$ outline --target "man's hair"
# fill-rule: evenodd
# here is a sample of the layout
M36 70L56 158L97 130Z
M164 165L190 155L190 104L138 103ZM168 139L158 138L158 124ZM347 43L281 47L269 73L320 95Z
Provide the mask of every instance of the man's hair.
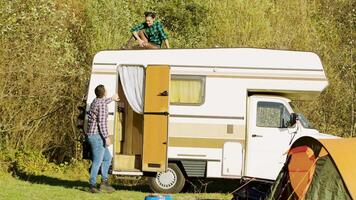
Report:
M101 98L105 96L105 89L104 85L98 85L95 89L95 94L97 98Z
M150 11L145 11L147 12L144 12L145 17L150 17L155 18L156 14L154 12Z

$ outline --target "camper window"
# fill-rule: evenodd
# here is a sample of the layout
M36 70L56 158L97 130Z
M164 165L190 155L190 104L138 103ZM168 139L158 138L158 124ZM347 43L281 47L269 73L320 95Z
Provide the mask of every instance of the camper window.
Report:
M200 105L204 103L205 93L205 77L199 76L180 76L174 75L176 76L172 76L172 78L170 88L170 102L171 104L182 105Z
M288 123L290 114L289 113L285 106L281 103L269 102L258 102L257 107L257 126L260 127L281 128L286 128Z

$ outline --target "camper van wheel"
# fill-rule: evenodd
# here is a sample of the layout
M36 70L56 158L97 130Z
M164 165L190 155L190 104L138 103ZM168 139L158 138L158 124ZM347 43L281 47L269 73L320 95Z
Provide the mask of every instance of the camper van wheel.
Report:
M157 193L179 193L183 188L185 184L185 178L179 167L174 163L170 163L169 162L168 167L166 172L161 172L157 173L155 177L150 177L148 181L149 181L149 185L152 190Z

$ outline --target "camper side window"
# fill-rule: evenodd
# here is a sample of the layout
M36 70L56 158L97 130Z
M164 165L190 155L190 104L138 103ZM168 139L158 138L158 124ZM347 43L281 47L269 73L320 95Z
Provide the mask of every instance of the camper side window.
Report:
M289 117L290 115L288 111L285 106L281 103L269 102L258 102L257 105L257 124L255 124L259 127L281 128L286 128L287 126L287 122L289 121Z
M182 105L200 105L204 103L205 93L205 77L199 76L172 76L170 87L170 102L171 104Z

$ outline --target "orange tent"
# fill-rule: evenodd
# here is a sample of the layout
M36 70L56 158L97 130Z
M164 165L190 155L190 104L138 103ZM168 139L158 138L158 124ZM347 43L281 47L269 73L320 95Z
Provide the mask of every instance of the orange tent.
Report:
M309 137L302 137L295 142L289 151L286 163L273 186L272 191L267 199L274 200L285 200L289 199L308 200L321 199L325 200L330 199L336 199L341 200L356 199L356 138L350 139L327 139L319 140Z

